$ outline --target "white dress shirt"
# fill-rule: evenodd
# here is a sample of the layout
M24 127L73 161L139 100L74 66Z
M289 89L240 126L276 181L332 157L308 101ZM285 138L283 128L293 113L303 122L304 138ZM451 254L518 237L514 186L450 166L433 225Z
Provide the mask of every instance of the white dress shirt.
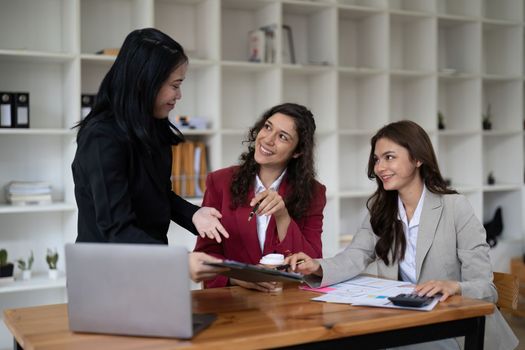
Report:
M400 198L398 195L398 218L402 221L406 240L406 248L404 258L400 263L399 267L401 279L404 281L409 281L415 284L417 283L416 272L416 249L420 218L427 186L423 186L423 190L412 218L409 223L408 221L406 211Z
M256 215L257 228L257 232L260 246L262 253L264 250L264 246L266 235L266 231L271 217L266 215L261 215L263 216ZM268 189L266 188L263 184L258 175L256 175L255 184L255 195ZM273 190L278 191L279 187L286 172L286 168L281 175L272 183L269 189Z

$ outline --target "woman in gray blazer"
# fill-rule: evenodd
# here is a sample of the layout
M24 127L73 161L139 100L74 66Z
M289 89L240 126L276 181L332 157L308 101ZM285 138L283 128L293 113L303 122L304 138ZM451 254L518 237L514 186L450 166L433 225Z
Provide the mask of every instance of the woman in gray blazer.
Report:
M415 283L415 293L432 296L438 293L442 294L440 301L444 301L450 296L455 294L497 302L497 293L493 281L485 231L466 198L448 187L439 170L436 156L427 133L416 123L409 121L398 121L385 126L372 137L368 168L368 177L377 181L377 191L366 201L369 212L348 248L331 258L313 259L301 252L286 258L293 270L305 274L313 285L325 286L344 281L364 272L390 279L398 279ZM486 318L485 349L514 349L518 341L497 309L494 314ZM425 348L440 349L459 349L462 343L452 339L427 343ZM301 265L296 264L299 259L305 260ZM421 349L423 344L418 344L416 348Z

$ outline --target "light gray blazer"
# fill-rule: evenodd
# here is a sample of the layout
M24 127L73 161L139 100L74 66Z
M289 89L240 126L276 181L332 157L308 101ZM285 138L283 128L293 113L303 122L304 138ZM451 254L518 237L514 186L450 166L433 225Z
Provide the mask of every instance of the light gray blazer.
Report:
M484 227L476 217L468 200L463 195L437 195L427 190L420 219L416 249L416 277L418 284L431 280L452 280L460 282L462 296L481 299L495 303L497 299L497 292L493 282L493 277ZM390 279L398 280L399 263L397 262L388 266L375 255L375 246L378 238L374 233L370 224L370 219L368 215L347 248L332 258L319 259L323 272L322 279L313 275L306 278L311 286L325 286L347 280L363 272ZM487 317L485 349L513 349L517 344L516 338L497 310L494 315ZM490 334L491 340L487 339Z

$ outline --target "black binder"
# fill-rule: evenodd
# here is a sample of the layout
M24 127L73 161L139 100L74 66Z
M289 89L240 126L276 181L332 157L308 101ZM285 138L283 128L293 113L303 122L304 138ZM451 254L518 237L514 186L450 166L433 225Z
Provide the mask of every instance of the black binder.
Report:
M81 116L83 120L91 111L94 106L95 102L96 95L90 94L82 94L81 97Z
M19 128L29 128L29 92L19 92L14 94L15 96L14 101L15 109L15 118L14 127Z
M8 92L0 92L0 128L10 128L14 127L15 118L15 114L14 97L12 93Z

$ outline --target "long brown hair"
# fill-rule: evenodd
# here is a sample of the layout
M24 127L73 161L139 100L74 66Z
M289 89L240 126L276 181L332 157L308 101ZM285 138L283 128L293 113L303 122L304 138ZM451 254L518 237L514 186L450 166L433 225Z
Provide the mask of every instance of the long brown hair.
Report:
M375 248L376 255L386 264L390 264L388 253L392 250L392 264L396 260L402 260L405 254L406 242L402 223L398 218L398 192L385 190L382 182L374 173L375 157L375 144L380 139L385 138L407 149L411 160L416 160L421 162L419 169L421 178L430 192L438 194L453 194L458 192L448 187L440 172L436 156L430 138L423 128L411 121L404 120L391 123L383 127L372 137L367 174L369 179L375 179L377 184L377 190L367 201L367 207L370 213L370 221L373 231L379 238Z
M256 136L269 118L278 112L293 118L299 140L294 153L300 153L299 157L290 159L287 165L286 177L290 188L285 199L286 208L292 218L297 219L303 216L308 208L314 195L313 191L315 178L314 153L314 135L316 127L313 115L306 107L293 103L285 103L273 107L266 111L250 130L244 143L248 143L248 150L240 155L240 166L234 175L230 189L232 196L231 207L236 208L246 203L249 189L254 182L255 177L259 170L259 165L254 158Z

